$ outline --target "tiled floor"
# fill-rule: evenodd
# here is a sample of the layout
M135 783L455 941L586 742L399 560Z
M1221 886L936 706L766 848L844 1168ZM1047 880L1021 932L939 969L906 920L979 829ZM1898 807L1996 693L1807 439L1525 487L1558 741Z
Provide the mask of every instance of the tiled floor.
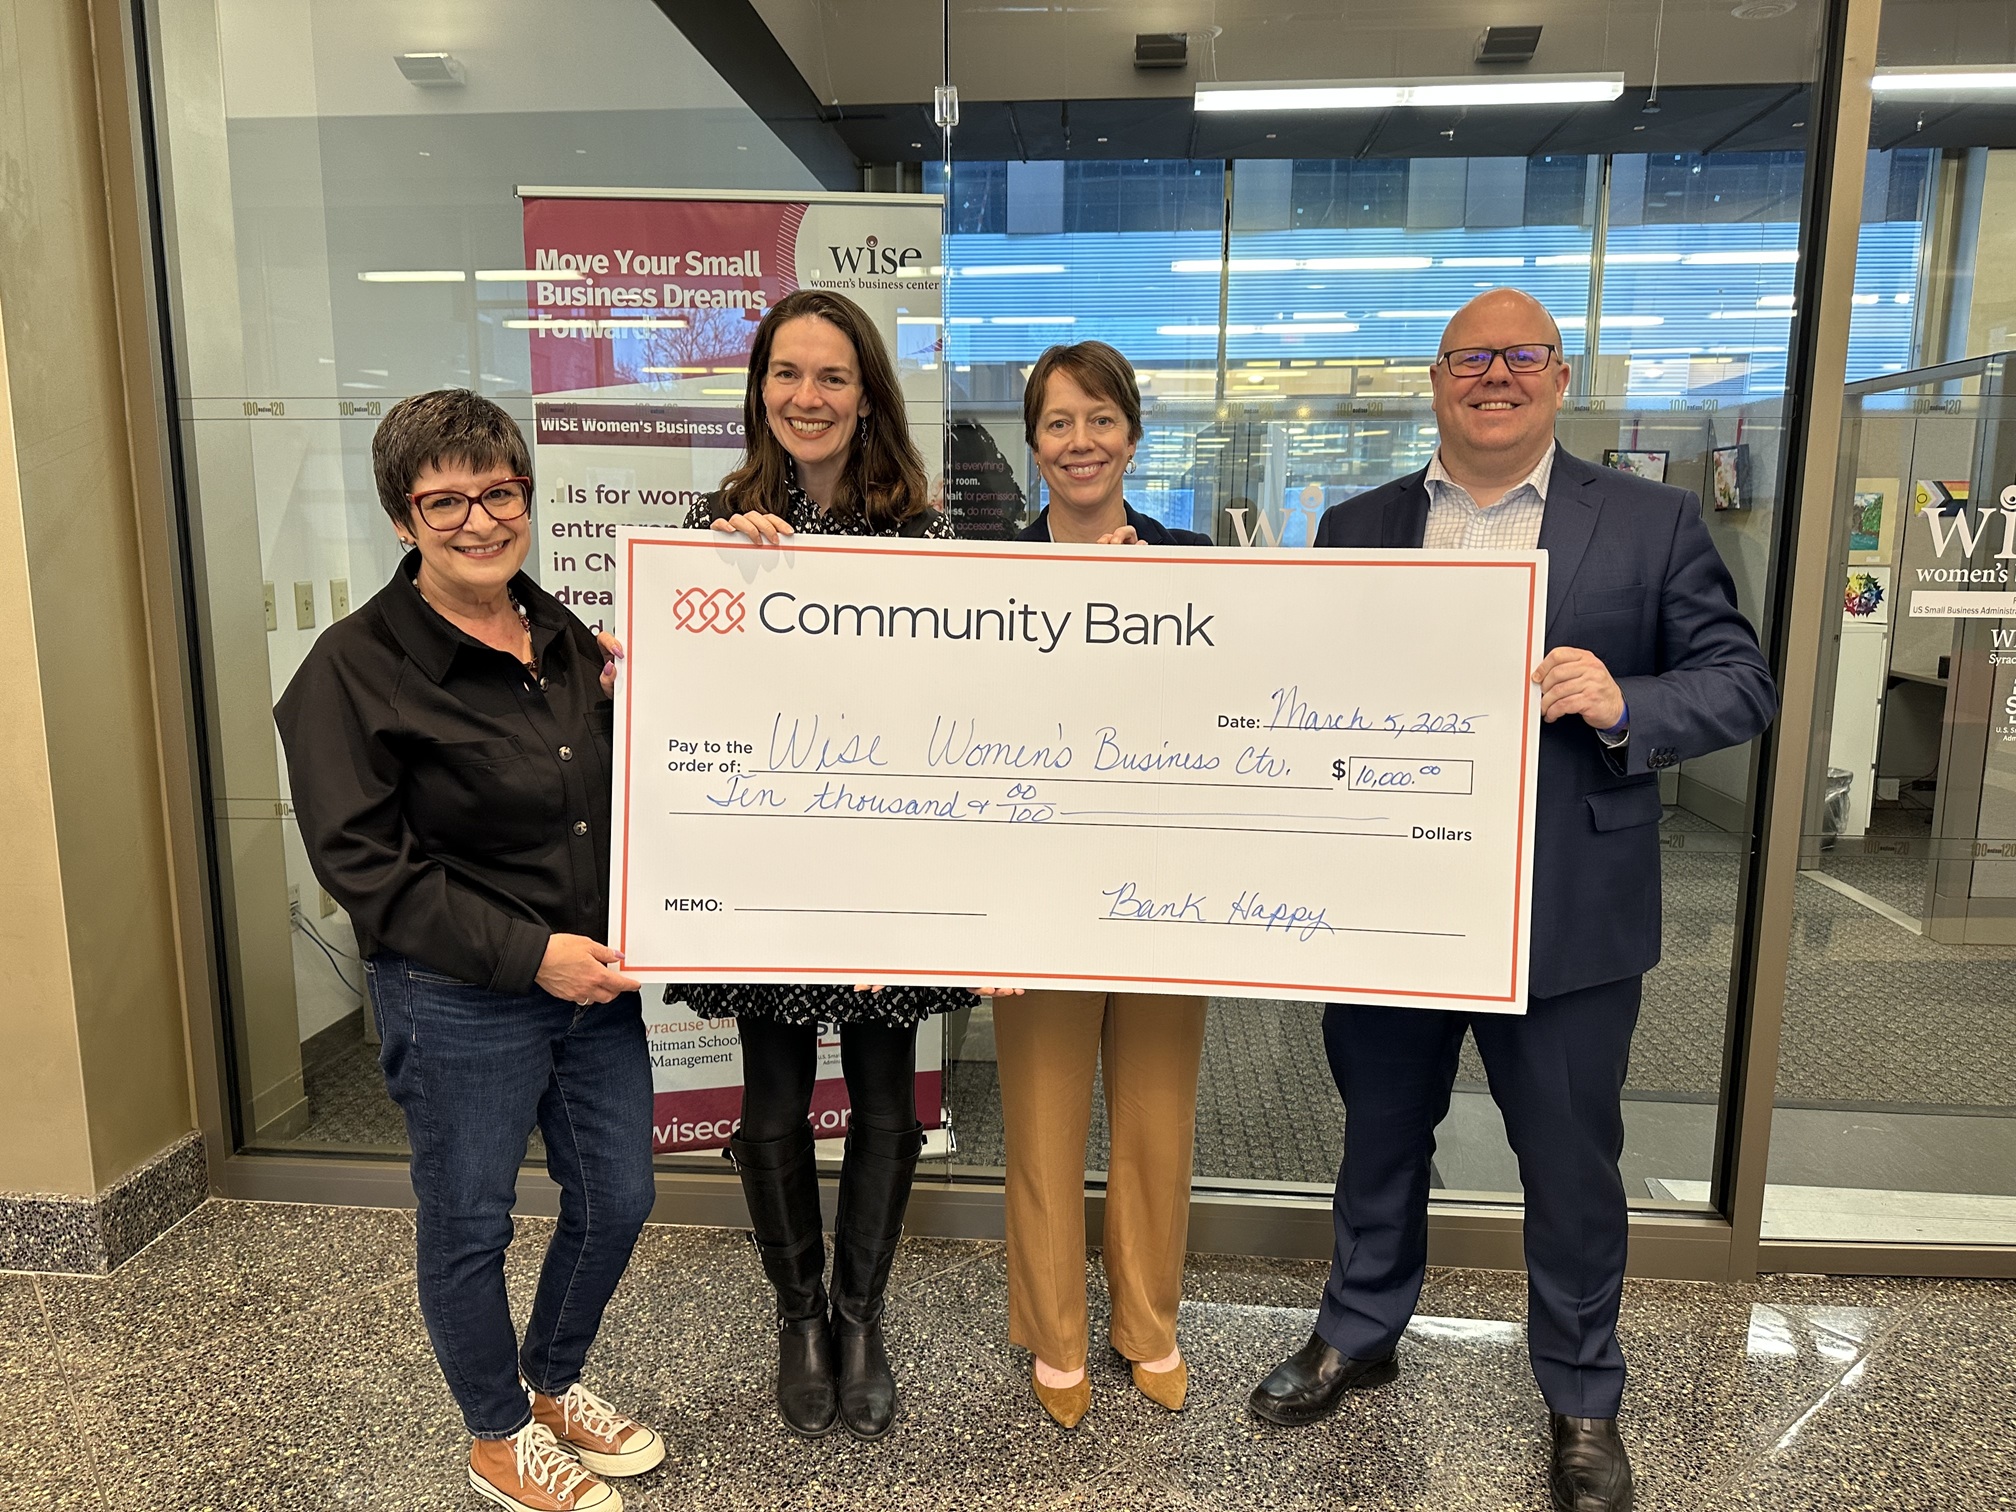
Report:
M1002 1252L997 1244L914 1241L903 1246L892 1288L891 1343L907 1405L897 1433L881 1445L789 1439L773 1419L766 1298L745 1235L721 1230L649 1228L591 1363L590 1384L663 1429L673 1451L664 1468L625 1485L626 1505L640 1509L1127 1509L1132 1512L1544 1509L1544 1418L1524 1362L1519 1278L1471 1271L1432 1274L1395 1385L1350 1400L1334 1420L1300 1432L1264 1428L1243 1411L1251 1381L1307 1335L1320 1266L1198 1257L1187 1278L1183 1341L1194 1374L1190 1409L1170 1417L1133 1393L1111 1355L1096 1356L1093 1415L1070 1436L1043 1419L1023 1384L1027 1357L1006 1347ZM161 1512L477 1508L459 1479L464 1440L413 1303L412 1224L398 1212L212 1202L109 1278L0 1277L0 1506ZM1970 1512L2016 1504L2016 1285L1783 1278L1748 1287L1631 1283L1623 1329L1634 1372L1623 1428L1639 1470L1643 1512L1740 1508ZM514 1291L523 1299L549 1225L527 1220L511 1259Z

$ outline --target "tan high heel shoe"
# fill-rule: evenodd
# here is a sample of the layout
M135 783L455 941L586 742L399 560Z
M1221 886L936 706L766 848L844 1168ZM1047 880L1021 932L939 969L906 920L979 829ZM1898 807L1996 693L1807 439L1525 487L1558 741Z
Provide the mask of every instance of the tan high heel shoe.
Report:
M1151 1372L1138 1362L1131 1362L1131 1374L1134 1385L1143 1395L1171 1412L1179 1412L1183 1409L1187 1392L1187 1362L1179 1358L1175 1367L1169 1371Z
M1069 1387L1056 1388L1045 1386L1036 1376L1032 1365L1031 1383L1034 1394L1048 1415L1063 1429L1075 1429L1089 1409L1091 1395L1089 1369L1082 1375L1080 1381Z

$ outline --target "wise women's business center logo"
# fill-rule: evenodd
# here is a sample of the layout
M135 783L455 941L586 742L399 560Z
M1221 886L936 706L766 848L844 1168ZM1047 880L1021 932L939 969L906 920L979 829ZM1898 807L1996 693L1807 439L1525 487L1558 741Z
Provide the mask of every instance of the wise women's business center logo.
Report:
M877 235L869 234L858 244L844 246L828 244L827 250L835 273L841 275L864 275L893 276L902 274L905 270L922 264L924 255L921 248L886 243Z

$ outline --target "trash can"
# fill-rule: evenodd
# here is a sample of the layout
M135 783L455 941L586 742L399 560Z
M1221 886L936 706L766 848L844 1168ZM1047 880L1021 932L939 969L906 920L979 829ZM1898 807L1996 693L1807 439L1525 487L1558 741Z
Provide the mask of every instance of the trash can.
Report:
M1845 828L1853 782L1853 773L1849 770L1829 766L1827 776L1820 848L1823 852L1834 850Z

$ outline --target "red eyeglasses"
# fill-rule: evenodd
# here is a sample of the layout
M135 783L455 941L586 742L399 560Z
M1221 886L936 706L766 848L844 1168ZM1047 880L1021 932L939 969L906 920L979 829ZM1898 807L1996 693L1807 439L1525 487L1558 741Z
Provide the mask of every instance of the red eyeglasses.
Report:
M452 490L430 490L424 493L408 493L407 498L423 522L432 529L445 534L461 529L475 506L480 504L492 520L500 522L524 516L529 508L532 486L531 477L514 476L487 486L480 494L467 494Z

